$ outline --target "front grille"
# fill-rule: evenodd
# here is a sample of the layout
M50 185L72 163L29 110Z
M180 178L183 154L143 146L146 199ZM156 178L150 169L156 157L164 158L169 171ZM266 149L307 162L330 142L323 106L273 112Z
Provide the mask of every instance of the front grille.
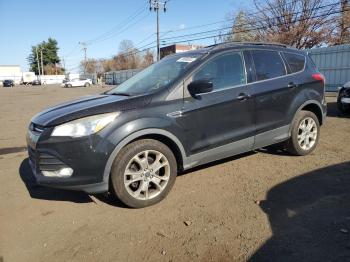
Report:
M28 153L30 162L35 166L35 169L39 169L41 171L55 171L67 166L60 160L54 156L51 155L46 153L42 153L35 150L30 147L28 147Z
M61 169L62 167L66 167L66 166L62 161L55 157L49 154L43 153L39 153L38 158L39 169L42 171L42 170L49 171L53 171Z

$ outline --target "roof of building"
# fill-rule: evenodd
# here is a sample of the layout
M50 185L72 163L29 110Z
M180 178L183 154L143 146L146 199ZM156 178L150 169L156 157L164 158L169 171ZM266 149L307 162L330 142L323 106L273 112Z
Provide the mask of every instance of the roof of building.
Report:
M0 65L0 67L20 67L20 65Z

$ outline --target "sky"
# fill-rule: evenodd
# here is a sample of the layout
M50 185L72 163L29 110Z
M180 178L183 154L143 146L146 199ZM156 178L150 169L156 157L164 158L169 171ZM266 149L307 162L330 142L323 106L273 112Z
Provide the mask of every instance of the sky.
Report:
M51 37L58 41L59 53L60 58L64 60L67 69L72 72L78 72L79 62L83 60L84 55L80 42L88 43L87 48L87 58L109 58L118 53L120 41L125 39L132 40L136 47L142 47L156 40L156 14L149 11L148 0L62 0L58 1L40 0L0 0L0 65L20 65L23 71L27 71L29 67L27 60L31 47ZM160 26L161 38L165 38L180 35L187 34L219 28L225 25L224 19L241 10L251 11L252 5L252 0L241 1L229 0L210 1L206 0L170 0L167 4L167 13L160 13ZM212 44L213 40L196 40L191 44ZM219 23L198 28L187 29L199 25L214 23ZM179 29L187 30L173 32ZM146 47L155 45L154 43Z

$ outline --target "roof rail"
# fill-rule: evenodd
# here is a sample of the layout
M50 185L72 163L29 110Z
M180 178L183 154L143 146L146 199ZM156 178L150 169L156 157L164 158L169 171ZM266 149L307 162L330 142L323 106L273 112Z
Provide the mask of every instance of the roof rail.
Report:
M217 44L211 45L206 47L212 47L212 49L214 49L226 47L241 45L262 45L276 46L283 47L288 48L286 47L291 47L291 46L284 44L273 42L257 42L239 41L231 41L229 42Z

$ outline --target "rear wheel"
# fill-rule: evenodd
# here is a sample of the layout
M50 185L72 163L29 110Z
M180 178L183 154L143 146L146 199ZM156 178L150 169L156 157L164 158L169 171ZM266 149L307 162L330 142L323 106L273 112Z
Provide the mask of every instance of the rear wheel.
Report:
M128 145L121 150L116 158L112 167L111 176L111 182L112 188L116 196L125 204L130 207L139 208L149 206L157 203L164 199L172 187L175 181L177 173L177 165L176 160L172 152L167 146L156 140L148 139L136 141Z
M287 143L287 151L292 154L301 156L306 155L314 151L318 143L320 134L320 128L319 121L316 115L309 111L299 111L293 123L290 140Z

